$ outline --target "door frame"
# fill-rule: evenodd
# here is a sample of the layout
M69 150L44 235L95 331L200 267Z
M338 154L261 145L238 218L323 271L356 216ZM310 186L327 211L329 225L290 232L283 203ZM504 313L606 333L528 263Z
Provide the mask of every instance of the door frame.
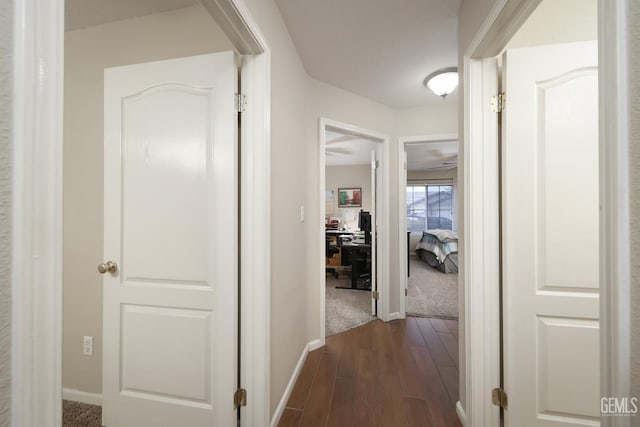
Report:
M464 332L461 336L461 349L466 355L464 385L465 406L458 402L456 408L464 425L500 426L499 410L491 402L491 390L500 385L499 282L499 264L494 256L499 248L498 201L499 189L496 171L498 139L496 117L488 112L488 95L496 94L498 86L498 70L495 58L542 0L498 0L476 34L467 50L461 53L462 83L464 93L462 130L464 181L464 250L463 255L465 300L464 319ZM599 0L598 7L600 146L600 240L603 253L600 263L600 313L601 321L600 356L601 396L630 397L630 296L631 282L630 276L629 169L629 107L627 89L629 76L628 43L626 16L627 0ZM630 425L630 417L602 417L602 426L626 427Z
M63 135L64 0L15 0L13 14L13 149L12 189L13 197L12 224L12 337L11 352L12 374L12 426L60 425L62 417L62 205ZM270 47L243 0L200 0L242 56L241 85L251 103L243 114L241 138L241 230L241 325L241 365L242 387L249 391L248 405L242 409L243 420L250 425L269 425L270 419L270 254L270 64L271 58Z
M377 277L377 285L379 293L378 306L378 318L386 322L390 320L390 292L389 288L390 254L390 224L389 220L390 210L390 186L389 182L390 172L390 139L388 135L349 124L322 117L318 120L319 174L318 194L319 206L319 214L317 218L318 242L316 258L319 262L318 279L318 288L320 295L320 346L325 345L326 336L325 323L326 314L325 310L326 304L325 245L325 211L326 165L325 152L327 127L369 139L382 144L382 158L379 159L381 172L379 194L376 198L376 214L379 224L377 244L378 248Z
M398 202L398 226L399 240L398 244L399 264L399 281L400 285L399 294L400 309L398 317L402 319L406 318L406 302L407 296L404 291L408 286L408 255L406 249L408 244L407 239L406 197L407 175L407 167L404 154L406 145L422 143L451 142L458 142L458 134L444 134L440 135L428 135L420 136L400 137L398 145ZM455 220L457 225L458 219Z

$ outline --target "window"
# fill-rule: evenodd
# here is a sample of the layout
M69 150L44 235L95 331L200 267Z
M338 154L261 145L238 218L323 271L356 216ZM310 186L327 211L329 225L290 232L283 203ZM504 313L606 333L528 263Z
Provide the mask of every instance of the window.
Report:
M408 230L412 233L419 233L431 229L443 229L452 230L453 222L453 185L439 185L419 184L419 185L407 185L407 224Z

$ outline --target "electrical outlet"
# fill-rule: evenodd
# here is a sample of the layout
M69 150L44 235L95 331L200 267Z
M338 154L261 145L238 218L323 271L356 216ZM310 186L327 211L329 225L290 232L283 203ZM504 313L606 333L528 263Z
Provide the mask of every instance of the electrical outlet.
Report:
M83 339L83 354L87 356L93 356L93 337L91 336L84 336Z

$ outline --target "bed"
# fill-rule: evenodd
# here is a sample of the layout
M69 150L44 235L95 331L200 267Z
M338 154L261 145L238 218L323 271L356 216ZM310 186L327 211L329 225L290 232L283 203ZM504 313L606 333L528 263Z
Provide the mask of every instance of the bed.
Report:
M423 235L416 247L416 253L420 259L426 262L432 267L444 273L458 273L458 234L449 230L435 230L423 231Z

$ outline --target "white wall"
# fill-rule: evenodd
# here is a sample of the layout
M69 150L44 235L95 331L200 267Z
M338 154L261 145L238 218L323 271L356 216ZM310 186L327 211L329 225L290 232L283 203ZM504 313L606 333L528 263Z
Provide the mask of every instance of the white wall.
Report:
M325 190L334 192L334 213L329 216L342 218L341 225L349 229L356 229L358 226L358 214L359 210L372 211L371 169L370 165L352 165L350 166L327 166L325 170ZM342 208L338 207L338 188L352 188L359 187L362 189L361 196L362 207L352 208Z
M0 427L8 427L10 420L9 414L11 401L11 246L11 211L12 207L11 198L11 176L12 168L11 147L12 57L12 2L0 2Z
M565 42L572 42L597 40L597 0L543 0L509 42L507 48L514 48L527 47Z
M64 170L64 240L63 285L64 289L63 346L63 386L87 392L102 393L102 278L95 268L104 259L103 252L103 69L109 67L228 50L232 50L231 44L205 10L199 5L184 9L116 22L65 33ZM82 356L82 339L83 335L94 336L94 357Z
M436 106L394 110L397 133L399 137L442 135L457 134L458 116L458 100L462 99L457 90L445 99L439 100L440 104Z
M430 170L420 171L422 170L408 171L407 174L407 181L422 181L445 180L449 180L453 181L457 180L457 175L458 171L456 167L451 169L443 170Z

